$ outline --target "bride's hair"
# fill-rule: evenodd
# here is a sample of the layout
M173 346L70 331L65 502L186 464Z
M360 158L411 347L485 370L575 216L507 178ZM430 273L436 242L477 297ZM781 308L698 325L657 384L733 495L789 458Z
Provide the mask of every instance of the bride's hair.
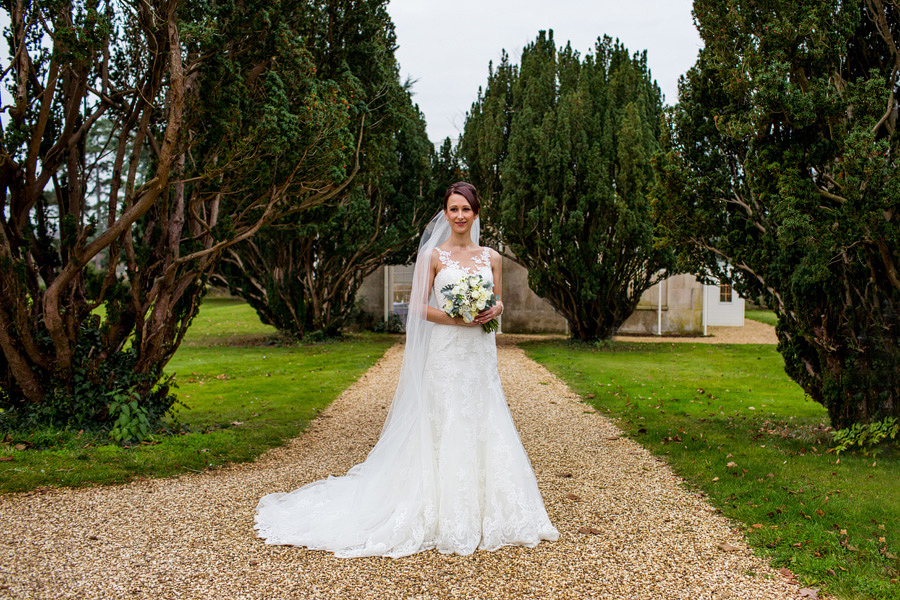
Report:
M480 213L480 199L477 190L472 184L463 181L451 184L446 191L443 200L443 209L446 210L450 195L457 194L462 195L469 203L476 216Z

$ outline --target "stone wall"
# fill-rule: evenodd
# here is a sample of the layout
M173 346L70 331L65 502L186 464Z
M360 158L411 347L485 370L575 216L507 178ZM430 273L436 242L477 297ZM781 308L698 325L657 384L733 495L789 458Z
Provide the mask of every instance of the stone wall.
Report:
M370 314L374 317L376 322L384 317L385 285L385 268L387 267L382 266L363 280L362 284L357 293L357 299L363 311Z
M557 313L550 303L533 292L529 287L527 281L527 270L513 260L503 257L502 262L502 295L504 306L501 325L503 333L567 333L567 324L565 319Z
M619 333L635 335L653 335L657 333L657 305L659 294L662 294L662 334L682 335L702 333L702 303L703 287L693 275L682 274L671 277L645 291L637 309L619 329ZM567 333L567 321L545 300L534 293L528 286L526 269L514 261L505 257L501 260L503 267L502 294L505 308L501 323L502 331L506 333ZM363 281L357 297L365 311L371 313L377 321L384 316L385 279L384 268L380 268Z

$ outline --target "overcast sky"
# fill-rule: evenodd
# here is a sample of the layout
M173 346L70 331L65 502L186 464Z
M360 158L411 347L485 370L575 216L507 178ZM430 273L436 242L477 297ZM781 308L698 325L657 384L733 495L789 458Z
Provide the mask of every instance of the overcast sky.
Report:
M397 56L403 77L417 80L413 88L414 100L426 116L429 138L438 145L446 137L457 138L479 87L486 84L489 61L499 62L502 50L506 48L512 62L518 64L523 46L535 39L540 30L553 29L557 47L569 42L583 54L592 49L598 37L605 34L618 39L632 52L647 50L651 74L658 83L668 104L677 103L677 80L694 62L702 43L693 24L691 14L692 1L686 0L391 0L388 9L395 24L398 46Z
M514 63L518 64L523 46L534 40L541 29L553 29L558 47L569 41L583 54L592 49L597 38L605 34L619 38L631 52L646 50L652 75L658 82L668 104L677 103L677 80L694 62L702 43L692 23L691 10L692 2L687 0L390 0L388 8L395 24L399 48L397 54L403 78L414 78L414 99L426 116L430 140L438 145L446 137L457 138L479 87L486 84L489 61L499 62L502 50L506 49ZM2 43L0 62L8 64L6 44ZM0 26L8 26L8 16L3 11L0 15ZM4 105L12 100L3 88L1 95Z

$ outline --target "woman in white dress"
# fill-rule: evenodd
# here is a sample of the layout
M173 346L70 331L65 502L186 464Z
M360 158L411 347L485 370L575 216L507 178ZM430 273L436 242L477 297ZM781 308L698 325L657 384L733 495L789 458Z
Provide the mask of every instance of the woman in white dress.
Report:
M255 528L266 543L294 545L329 551L341 557L376 556L400 557L433 548L443 553L472 554L476 549L493 550L505 545L534 546L542 540L558 540L558 532L549 521L531 465L516 431L503 393L497 369L495 334L485 332L481 325L503 313L500 299L501 261L498 252L478 245L480 200L474 187L462 181L449 187L440 210L423 233L417 257L407 321L406 344L398 386L381 437L364 462L353 467L345 476L318 481L288 493L268 494L258 503ZM441 289L465 273L478 274L493 282L498 304L479 313L471 324L437 309Z

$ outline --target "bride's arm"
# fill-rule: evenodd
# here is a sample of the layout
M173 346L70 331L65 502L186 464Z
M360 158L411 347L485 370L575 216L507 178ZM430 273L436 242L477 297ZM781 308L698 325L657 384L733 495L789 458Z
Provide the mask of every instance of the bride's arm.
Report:
M491 266L493 278L493 292L496 297L497 303L492 307L481 311L474 321L477 323L486 323L500 316L503 311L503 303L501 298L502 282L502 256L496 251L491 249L490 254Z
M438 324L465 326L474 326L478 324L474 322L468 324L460 317L451 317L443 311L427 304L428 297L433 287L435 276L440 267L440 263L437 250L433 250L432 257L428 278L427 285L424 291L424 298L419 300L425 303L426 317L427 321Z

